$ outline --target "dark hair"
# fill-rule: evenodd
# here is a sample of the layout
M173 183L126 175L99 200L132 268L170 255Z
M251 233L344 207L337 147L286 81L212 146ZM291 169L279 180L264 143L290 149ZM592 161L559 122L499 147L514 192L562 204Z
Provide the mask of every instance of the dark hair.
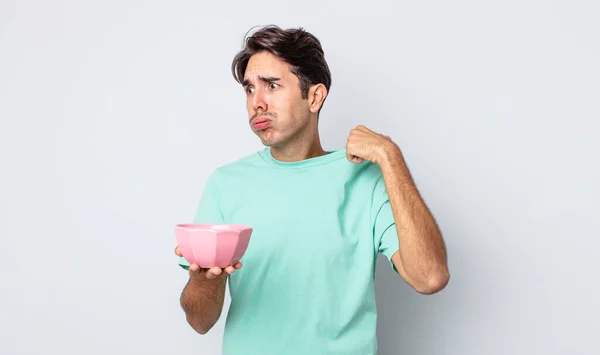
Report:
M252 55L266 51L278 57L290 65L292 73L299 78L302 98L307 99L309 86L321 83L329 90L331 85L331 75L320 41L313 35L302 28L284 30L274 25L264 27L250 36L245 36L243 49L234 57L231 68L233 76L237 82L242 83L249 60Z

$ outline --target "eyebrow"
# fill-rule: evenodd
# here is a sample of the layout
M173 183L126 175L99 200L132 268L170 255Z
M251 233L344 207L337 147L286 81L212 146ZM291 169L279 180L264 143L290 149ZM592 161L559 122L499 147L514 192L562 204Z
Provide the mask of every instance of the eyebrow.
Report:
M258 76L259 80L269 83L278 81L281 78L275 77L268 77ZM249 79L245 79L242 83L242 86L247 86L250 84L250 80Z

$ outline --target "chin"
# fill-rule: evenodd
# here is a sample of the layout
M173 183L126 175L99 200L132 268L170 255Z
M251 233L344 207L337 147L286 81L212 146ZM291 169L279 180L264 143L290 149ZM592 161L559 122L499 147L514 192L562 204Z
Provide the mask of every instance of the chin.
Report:
M261 142L264 146L274 148L272 147L277 147L279 142L274 141L270 140L267 140L261 139Z
M255 132L261 141L263 145L270 147L273 147L278 145L281 141L280 137L277 137L277 135L271 129L267 128L266 130Z

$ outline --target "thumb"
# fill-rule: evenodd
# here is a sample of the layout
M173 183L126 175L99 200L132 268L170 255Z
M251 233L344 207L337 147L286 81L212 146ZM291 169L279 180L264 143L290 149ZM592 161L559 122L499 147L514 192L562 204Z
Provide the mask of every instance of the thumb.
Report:
M352 161L353 157L354 159L354 155L352 155L347 149L346 152L346 156L349 161Z
M347 158L350 162L358 164L363 162L365 160L361 158L354 155L348 154L347 153Z

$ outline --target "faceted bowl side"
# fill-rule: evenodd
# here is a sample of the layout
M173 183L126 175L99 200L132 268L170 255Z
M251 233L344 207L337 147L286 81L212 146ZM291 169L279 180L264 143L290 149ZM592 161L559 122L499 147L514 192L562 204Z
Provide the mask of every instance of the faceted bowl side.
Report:
M247 250L252 232L252 228L244 225L224 224L180 224L175 227L176 240L183 256L187 262L196 264L203 268L217 267L224 268L230 265L235 265L243 256Z

